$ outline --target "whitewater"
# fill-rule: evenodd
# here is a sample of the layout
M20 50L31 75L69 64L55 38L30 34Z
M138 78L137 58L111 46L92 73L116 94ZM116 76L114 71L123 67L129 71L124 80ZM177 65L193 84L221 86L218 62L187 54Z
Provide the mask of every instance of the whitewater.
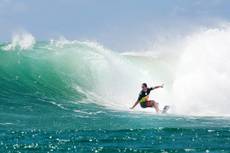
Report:
M209 29L205 28L173 41L156 44L148 50L120 52L112 50L96 42L88 41L68 40L63 38L46 41L38 41L31 33L22 33L14 35L11 42L0 43L0 132L0 152L47 152L69 150L69 152L89 152L219 152L228 152L230 148L229 122L230 76L230 27L222 27ZM169 113L165 115L157 114L150 108L142 110L139 106L133 110L128 109L136 101L142 82L147 82L151 87L163 83L166 87L152 92L150 98L159 102L161 109L165 105L170 105Z

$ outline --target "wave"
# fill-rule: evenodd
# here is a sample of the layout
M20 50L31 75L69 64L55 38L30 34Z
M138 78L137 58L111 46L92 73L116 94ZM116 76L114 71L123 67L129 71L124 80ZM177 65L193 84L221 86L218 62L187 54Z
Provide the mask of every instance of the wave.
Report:
M228 78L230 74L230 64L228 60L230 57L230 28L226 27L225 28L207 29L190 35L185 38L178 40L176 45L164 45L147 52L125 53L120 53L110 50L95 42L84 41L70 41L63 38L59 40L52 40L48 42L36 42L35 38L30 34L25 34L15 36L11 43L2 44L0 50L0 68L1 100L8 104L12 103L16 104L26 99L37 99L40 103L45 102L64 110L71 110L76 113L85 111L80 109L96 106L116 110L128 111L129 106L136 100L139 89L142 82L146 82L150 85L165 83L165 89L156 91L151 96L163 106L167 104L171 106L171 113L175 114L194 115L229 115L228 107L229 103L230 82ZM146 112L154 112L150 108ZM41 105L36 102L33 105ZM138 112L142 109L137 108ZM166 51L166 48L171 51Z

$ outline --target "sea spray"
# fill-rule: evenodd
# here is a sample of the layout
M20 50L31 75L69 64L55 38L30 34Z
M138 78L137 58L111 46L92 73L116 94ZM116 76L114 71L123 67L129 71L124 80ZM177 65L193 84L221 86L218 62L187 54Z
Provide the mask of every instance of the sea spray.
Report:
M175 73L172 92L173 94L173 105L174 103L176 112L182 114L205 115L230 115L228 107L230 96L230 61L229 63L230 55L230 28L226 28L216 29L208 29L199 33L195 33L186 38L183 43L183 51L180 56Z

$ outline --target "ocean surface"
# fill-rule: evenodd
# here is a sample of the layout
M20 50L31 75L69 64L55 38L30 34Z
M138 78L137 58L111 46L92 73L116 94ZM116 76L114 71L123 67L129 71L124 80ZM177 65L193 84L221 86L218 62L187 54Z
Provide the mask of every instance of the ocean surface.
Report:
M0 48L0 153L22 152L41 153L45 152L110 153L120 152L151 153L230 153L230 131L229 102L229 73L228 56L229 40L227 36L220 31L212 31L196 35L188 40L193 39L192 44L186 43L185 52L180 56L181 52L173 56L154 54L155 55L118 52L107 49L97 43L61 40L53 40L45 42L37 42L31 35L19 36L15 37L10 43L1 43ZM159 102L161 108L166 104L172 106L167 114L156 114L153 109L142 110L139 106L133 110L128 109L137 98L141 82L147 82L152 85L157 85L165 82L165 88L153 91L152 98ZM206 37L214 34L218 39L223 38L224 44L218 43L210 48L198 47L196 41L207 41ZM201 48L205 50L208 56L196 58L196 64L190 64L191 58L199 56L194 51L191 55L190 49L195 50ZM212 49L222 45L221 51L213 54ZM219 59L223 62L212 60L214 56ZM213 37L208 43L217 42ZM204 66L210 63L211 67ZM203 59L208 59L202 63ZM200 83L205 82L205 86ZM225 81L225 86L221 85Z

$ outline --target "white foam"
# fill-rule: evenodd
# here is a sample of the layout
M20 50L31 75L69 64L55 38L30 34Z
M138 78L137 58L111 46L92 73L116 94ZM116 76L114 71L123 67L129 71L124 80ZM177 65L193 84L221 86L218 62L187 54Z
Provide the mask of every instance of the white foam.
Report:
M172 91L173 95L173 104L177 113L197 115L230 115L229 110L230 102L229 104L230 96L230 60L230 27L224 28L207 29L205 31L193 34L186 38L183 42L183 52L180 57L178 64L178 66L175 70L175 77L173 83L173 87Z
M17 48L22 49L20 50L24 50L31 49L36 42L36 41L32 34L25 32L21 33L20 33L13 35L11 43L4 47L3 49L9 51L9 50L13 50Z
M157 54L153 54L153 61L152 65L147 62L147 64L143 64L142 68L145 73L156 82L157 78L162 77L163 81L167 82L164 89L160 91L156 91L152 93L153 99L158 101L162 107L164 105L171 105L169 112L177 114L190 115L215 116L229 116L230 98L230 54L230 26L223 26L218 28L206 29L202 29L178 40L174 40L174 44L171 42L163 44L164 46L159 46L152 49L152 52L163 53L156 57ZM151 53L147 52L135 53L134 56L145 56L150 57ZM123 53L122 55L129 56L133 56L133 53ZM149 80L145 79L147 83ZM166 74L165 71L169 71Z

